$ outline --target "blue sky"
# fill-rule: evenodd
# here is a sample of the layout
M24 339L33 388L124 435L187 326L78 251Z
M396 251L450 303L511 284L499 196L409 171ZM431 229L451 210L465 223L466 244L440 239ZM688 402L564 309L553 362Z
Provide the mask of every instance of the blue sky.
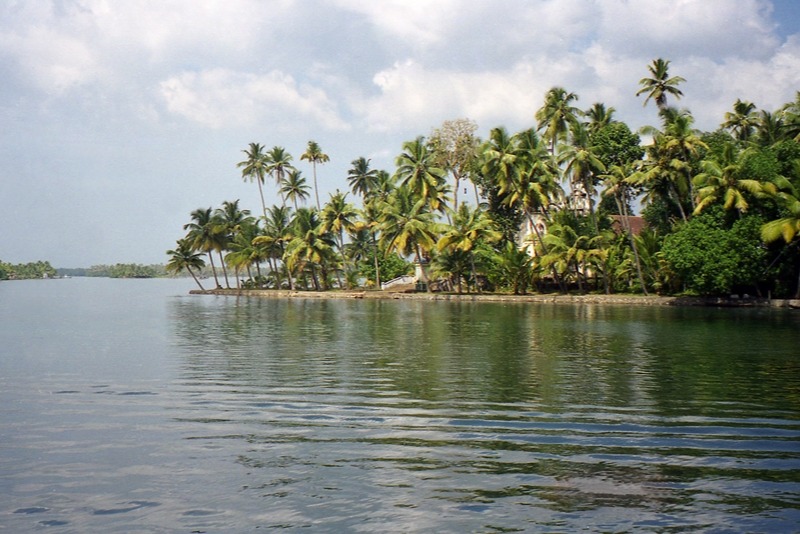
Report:
M299 159L309 139L316 140L332 160L318 170L321 198L346 186L346 174L352 159L370 157L374 167L390 170L403 142L428 133L445 120L466 117L478 122L480 136L499 124L513 131L534 126L533 116L547 90L558 84L579 95L581 108L601 100L634 128L657 123L656 111L634 95L650 61L658 56L671 60L671 73L687 78L679 105L693 111L698 129L714 130L738 97L773 111L800 91L800 2L757 0L533 0L519 3L484 0L231 0L223 1L171 0L5 0L0 3L0 224L0 259L14 263L45 259L62 268L116 262L161 263L178 238L191 210L241 198L241 204L257 213L259 206L256 184L244 183L236 166L249 142L285 146L309 180L312 169ZM273 184L265 188L270 203L280 202Z

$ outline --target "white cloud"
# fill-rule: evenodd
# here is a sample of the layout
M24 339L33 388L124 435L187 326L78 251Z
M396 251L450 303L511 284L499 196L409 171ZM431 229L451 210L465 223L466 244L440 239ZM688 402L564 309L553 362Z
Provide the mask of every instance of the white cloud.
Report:
M247 126L261 123L279 130L291 129L292 123L299 121L313 121L328 130L346 130L350 127L339 115L335 104L322 89L305 84L298 84L292 76L276 70L263 75L238 72L225 69L211 69L198 72L185 72L161 82L159 86L161 95L169 112L211 128Z

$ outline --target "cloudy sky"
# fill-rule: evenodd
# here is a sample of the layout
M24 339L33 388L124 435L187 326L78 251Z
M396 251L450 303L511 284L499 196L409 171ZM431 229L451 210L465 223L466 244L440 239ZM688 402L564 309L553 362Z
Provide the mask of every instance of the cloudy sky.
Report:
M582 109L602 100L633 128L657 123L656 111L634 95L650 61L658 56L671 60L671 74L686 77L680 105L693 111L698 129L714 130L738 97L771 111L791 100L800 88L800 2L793 0L173 0L0 0L0 259L14 263L46 259L57 267L77 267L105 263L163 263L193 209L236 199L256 214L260 207L256 185L244 182L236 166L249 142L286 147L310 181L311 167L299 160L308 140L315 139L332 160L318 169L321 197L347 187L346 173L353 158L370 157L374 167L390 170L403 142L428 133L445 120L466 117L478 122L481 137L500 124L514 131L535 125L533 117L548 89L558 84L579 95ZM265 188L269 203L280 202L272 184Z

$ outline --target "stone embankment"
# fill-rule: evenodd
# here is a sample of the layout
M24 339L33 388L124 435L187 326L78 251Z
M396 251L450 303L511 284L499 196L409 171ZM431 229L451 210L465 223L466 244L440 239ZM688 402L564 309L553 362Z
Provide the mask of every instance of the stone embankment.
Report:
M470 294L400 292L384 291L327 291L323 292L307 291L272 290L215 289L213 290L192 290L189 294L200 295L239 296L283 299L290 298L313 299L401 299L438 301L543 303L558 304L586 304L640 306L686 306L787 308L800 309L800 299L727 298L673 297L633 295L606 295L602 294L580 295L542 294L517 295L492 293Z

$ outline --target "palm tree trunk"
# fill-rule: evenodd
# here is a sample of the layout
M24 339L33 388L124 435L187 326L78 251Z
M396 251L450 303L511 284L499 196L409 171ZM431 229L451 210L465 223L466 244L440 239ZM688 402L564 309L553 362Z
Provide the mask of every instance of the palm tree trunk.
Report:
M648 294L642 272L640 259L635 241L627 214L627 203L620 200L617 194L614 195L618 210L622 215L623 225L623 229L626 233L630 242L634 255L637 274L643 292L646 297Z
M212 268L212 272L214 277L215 283L215 285L217 289L221 289L221 286L218 279L216 269L211 250L209 250L208 253L209 258Z
M426 291L431 294L432 291L429 281L425 272L425 269L422 262L422 258L421 251L418 244L415 244L415 248L416 258L418 263L420 267L420 271L423 281L426 285Z
M205 291L204 287L203 287L193 271L190 266L187 265L186 269L190 274L200 289L200 290Z
M532 218L530 212L526 211L526 215L530 224L533 228L539 242L541 244L543 253L548 254L547 249L537 225L535 225ZM554 266L551 266L551 272L560 289L561 289L562 293L566 293L567 290L557 271Z
M226 288L230 290L230 286L227 273L226 264L222 255L222 251L220 249L218 252L220 259L221 264L223 271L224 277L226 284Z
M373 248L374 263L376 276L376 289L381 291L381 282L379 266L378 255L378 249L376 237L375 232L372 232Z
M321 211L321 206L318 193L317 181L316 168L316 162L312 160L312 170L314 182L315 197L318 210L319 211Z
M265 222L267 219L267 211L263 195L262 180L261 178L257 176L256 179L258 185L260 197Z

